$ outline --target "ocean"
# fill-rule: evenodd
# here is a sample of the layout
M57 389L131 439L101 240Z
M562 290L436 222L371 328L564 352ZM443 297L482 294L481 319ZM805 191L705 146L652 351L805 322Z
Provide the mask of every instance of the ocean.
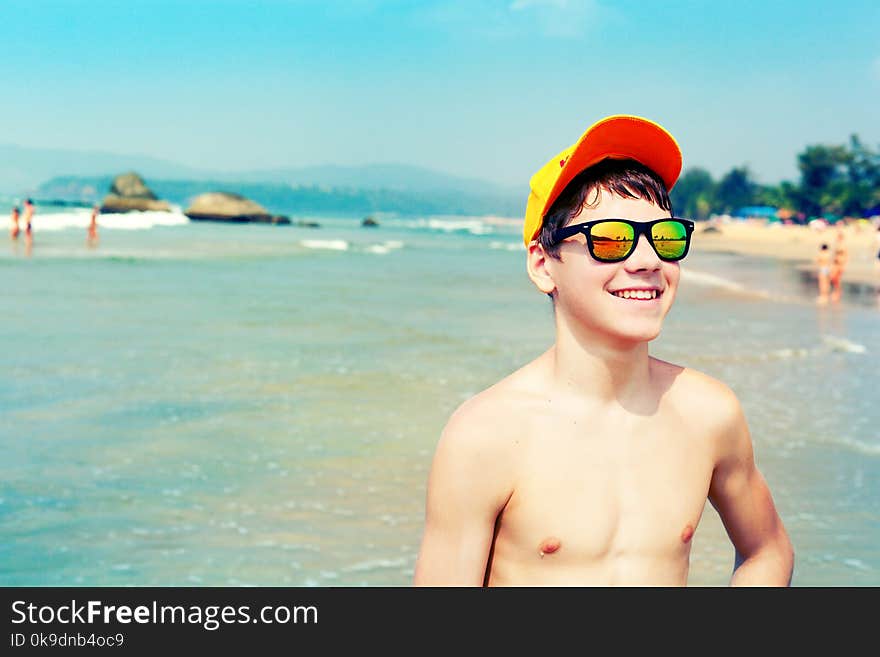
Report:
M489 217L401 217L378 215L379 228L362 228L358 217L293 217L320 222L319 228L191 223L178 212L101 217L100 245L85 246L86 209L37 208L33 253L6 241L0 255L3 279L0 378L0 585L178 585L409 586L422 530L425 484L433 448L447 417L461 402L543 352L553 341L552 307L527 279L518 225ZM700 251L697 241L682 266L682 288L651 354L720 378L738 394L748 420L759 465L796 548L795 586L880 586L880 411L876 390L880 377L880 308L872 297L847 295L839 305L816 307L814 290L787 262ZM692 545L690 585L725 585L735 556L717 516L708 503Z

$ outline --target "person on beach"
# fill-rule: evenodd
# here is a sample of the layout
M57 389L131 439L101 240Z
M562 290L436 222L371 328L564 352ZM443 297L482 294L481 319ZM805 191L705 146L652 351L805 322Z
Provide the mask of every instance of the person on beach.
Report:
M34 211L34 207L30 198L27 198L23 204L24 208L25 238L26 255L30 255L33 247L33 231L32 222Z
M18 206L14 206L11 213L11 219L10 236L12 240L17 240L20 233L20 227L19 223L20 219L20 211Z
M97 246L99 241L97 219L99 212L99 207L96 203L92 209L89 226L87 232L87 244L92 247Z
M838 228L837 232L834 252L831 265L829 278L832 291L830 297L832 301L839 301L842 294L841 284L844 271L848 262L848 252L846 244L845 235L842 228Z
M23 218L26 224L30 224L32 220L34 212L34 206L31 199L27 198L23 204L24 210L24 216Z
M816 258L819 293L816 303L825 304L829 301L830 284L831 254L827 243L821 244L819 253Z
M635 116L611 116L592 125L575 144L546 163L531 179L524 227L527 273L533 284L553 301L556 343L534 360L462 404L450 417L438 441L428 478L424 530L414 572L414 585L686 585L691 547L707 498L719 513L735 550L732 585L790 585L793 568L793 549L766 482L756 465L746 420L734 391L705 374L649 356L648 343L657 337L678 289L681 259L687 254L694 223L674 217L668 193L681 172L681 153L675 140L662 126Z
M877 248L877 252L876 257L874 261L875 270L880 271L880 225L878 225L875 234L875 248Z

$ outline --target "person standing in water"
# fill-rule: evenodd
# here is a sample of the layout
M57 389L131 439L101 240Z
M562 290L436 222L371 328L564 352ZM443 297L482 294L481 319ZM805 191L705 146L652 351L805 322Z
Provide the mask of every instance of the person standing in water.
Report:
M26 255L30 255L33 247L33 232L32 221L34 213L34 205L29 197L24 203L25 238Z
M99 207L96 203L93 207L90 219L90 222L87 233L87 244L92 247L97 246L99 241L97 219L99 212Z
M876 233L875 234L875 248L877 248L877 252L874 261L874 266L876 271L880 271L880 224L878 224Z
M837 231L834 253L830 269L831 301L839 301L841 297L842 293L841 285L842 277L849 259L843 228L839 227Z
M17 240L20 230L19 219L20 221L20 211L18 206L14 206L11 213L11 221L10 236L12 240Z
M816 258L816 262L818 269L818 279L819 295L817 298L817 303L824 304L828 302L830 289L830 278L831 254L827 243L823 243Z

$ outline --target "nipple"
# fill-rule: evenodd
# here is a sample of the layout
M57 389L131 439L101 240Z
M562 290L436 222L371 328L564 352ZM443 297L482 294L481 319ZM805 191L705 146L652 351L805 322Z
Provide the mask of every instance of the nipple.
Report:
M692 538L694 534L694 528L690 524L686 525L681 534L681 539L684 544L688 543Z
M557 538L553 537L549 537L542 542L539 546L539 552L541 559L547 554L555 553L561 547L561 541Z

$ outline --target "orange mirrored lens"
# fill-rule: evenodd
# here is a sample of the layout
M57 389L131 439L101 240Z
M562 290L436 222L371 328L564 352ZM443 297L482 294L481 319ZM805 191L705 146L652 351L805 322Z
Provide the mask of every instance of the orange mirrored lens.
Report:
M625 258L633 248L634 232L632 226L622 222L612 221L607 221L591 226L590 235L592 240L594 257L600 260L617 260Z
M661 258L672 259L681 258L685 252L687 245L687 233L684 224L678 221L665 221L652 225L651 232L652 241L657 252Z

